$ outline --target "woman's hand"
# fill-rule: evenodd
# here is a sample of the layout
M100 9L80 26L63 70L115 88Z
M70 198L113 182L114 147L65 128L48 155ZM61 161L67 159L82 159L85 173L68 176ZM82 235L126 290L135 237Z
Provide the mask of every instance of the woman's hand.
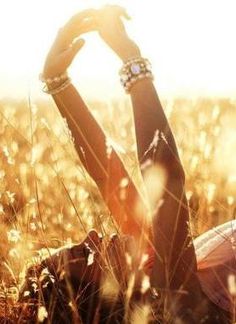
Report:
M93 9L89 9L91 10L86 10L74 16L66 23L64 27L60 29L56 38L47 56L44 67L43 72L44 78L52 78L60 75L66 72L67 68L69 67L75 56L84 44L84 40L78 38L83 34L95 30L96 28L95 14L97 11Z
M83 46L84 44L84 40L79 38L82 34L97 30L102 38L113 51L124 61L132 57L140 56L140 51L137 45L131 40L127 34L123 23L121 17L128 19L130 18L122 7L108 5L99 10L91 9L81 12L74 16L66 23L64 27L60 29L56 38L47 56L43 71L44 78L51 78L64 74L76 55Z
M130 39L125 29L124 24L121 18L130 19L130 18L123 7L111 5L107 5L98 11L96 21L97 19L98 30L101 37L106 43L121 59L121 60L125 61L131 58L140 56L140 51L138 47L135 42Z

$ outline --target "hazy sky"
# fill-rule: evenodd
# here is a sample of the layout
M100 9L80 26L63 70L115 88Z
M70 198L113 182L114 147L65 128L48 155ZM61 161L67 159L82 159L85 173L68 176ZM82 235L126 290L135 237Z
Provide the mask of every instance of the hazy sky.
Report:
M137 0L131 0L121 1L117 0L116 3L125 5L133 19L127 25L129 32L141 47L144 56L149 58L152 62L157 85L161 95L203 95L236 96L236 43L235 39L236 27L236 0L230 0ZM0 0L0 38L1 42L0 59L0 97L9 96L27 96L30 89L36 97L40 92L40 84L37 79L42 67L44 58L59 27L76 11L89 6L97 6L110 1L67 0ZM71 69L71 74L76 84L85 95L99 97L118 95L123 92L119 84L118 72L121 63L97 37L91 35L85 37L87 44L74 63Z

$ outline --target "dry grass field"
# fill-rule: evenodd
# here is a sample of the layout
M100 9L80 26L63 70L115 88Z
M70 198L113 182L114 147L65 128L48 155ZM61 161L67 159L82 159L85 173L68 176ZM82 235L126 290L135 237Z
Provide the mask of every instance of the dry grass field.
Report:
M52 101L42 101L34 103L24 101L20 102L5 100L0 103L0 224L1 228L0 243L0 263L7 262L9 268L7 272L1 267L0 297L1 303L0 311L3 316L8 313L17 295L17 287L11 287L11 276L19 285L21 272L31 257L42 247L59 247L66 243L78 242L91 227L101 231L101 222L108 233L112 233L113 227L107 210L95 185L82 168L72 144L71 135ZM227 99L216 99L205 98L197 100L179 99L162 101L176 138L186 173L187 193L191 210L192 230L194 237L214 226L236 217L236 103ZM91 110L109 135L117 144L118 151L138 185L142 186L137 163L133 123L129 102L113 102L109 104L100 102L90 102Z

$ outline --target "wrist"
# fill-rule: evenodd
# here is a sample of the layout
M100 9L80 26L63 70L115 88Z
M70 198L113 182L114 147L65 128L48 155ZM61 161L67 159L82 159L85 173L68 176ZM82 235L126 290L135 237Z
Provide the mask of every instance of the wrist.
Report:
M126 46L124 46L124 50L120 53L120 57L123 62L125 62L131 59L141 57L141 52L139 48L136 44L132 43L133 44L129 44Z

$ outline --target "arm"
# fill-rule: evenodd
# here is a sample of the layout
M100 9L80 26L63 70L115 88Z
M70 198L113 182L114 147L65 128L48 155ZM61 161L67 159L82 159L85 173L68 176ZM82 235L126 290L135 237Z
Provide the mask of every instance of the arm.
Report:
M105 201L116 221L123 233L132 234L136 237L140 237L142 230L142 219L138 223L134 213L136 201L141 198L134 184L130 178L122 162L114 149L109 157L107 153L106 138L103 130L98 124L88 109L86 105L72 84L64 91L53 97L61 114L67 120L68 126L72 133L74 140L74 145L83 165L97 185ZM129 183L126 189L126 199L123 201L120 193L120 185L123 178L129 179Z
M179 159L175 142L169 125L153 84L150 80L145 80L134 85L131 90L131 96L134 114L139 159L140 163L145 165L146 160L151 161L151 166L148 163L146 168L142 168L142 172L145 180L145 174L148 170L154 164L160 165L164 168L166 175L166 180L162 196L162 204L158 210L154 213L153 224L155 246L159 256L156 261L156 265L159 269L158 275L155 279L159 287L168 287L176 290L186 284L186 288L190 282L196 282L196 259L191 236L189 232L189 215L184 186L184 172ZM157 141L154 146L149 144L153 143L154 136L157 136Z
M161 206L156 205L156 210L154 214L153 221L154 242L157 255L153 275L153 284L157 287L174 292L184 289L192 294L191 301L187 295L184 305L186 306L190 304L190 308L194 307L200 295L200 286L196 274L196 258L191 236L189 232L189 215L184 186L184 172L178 154L174 138L152 81L145 79L135 83L132 87L130 92L133 108L139 160L144 178L148 169L154 165L160 165L164 168L166 175L166 182L163 188L162 202ZM115 52L123 62L131 58L141 56L139 48L128 36L119 17L114 35L113 28L107 28L107 25L114 24L114 18L109 13L109 8L107 8L107 13L106 23L99 33L105 41ZM146 164L147 168L143 167L149 159L150 164ZM124 15L121 8L120 15Z
M137 217L134 212L137 200L142 200L134 184L129 177L123 163L113 149L110 156L107 155L106 137L103 131L90 112L85 103L73 85L69 85L66 89L53 96L55 102L62 116L66 118L69 127L72 133L76 150L84 166L97 185L104 199L122 232L132 234L139 239L146 227L144 220ZM74 16L64 28L60 31L46 60L44 71L44 76L47 78L63 73L65 71L84 42L79 40L68 47L69 42L71 44L75 33L77 36L94 28L94 22L89 22L88 17L93 21L91 11L86 13L86 22L83 22L84 13ZM122 200L120 194L120 183L123 178L129 179L129 183L126 189L126 199ZM49 88L54 88L57 84L51 84ZM73 25L77 26L75 32Z

